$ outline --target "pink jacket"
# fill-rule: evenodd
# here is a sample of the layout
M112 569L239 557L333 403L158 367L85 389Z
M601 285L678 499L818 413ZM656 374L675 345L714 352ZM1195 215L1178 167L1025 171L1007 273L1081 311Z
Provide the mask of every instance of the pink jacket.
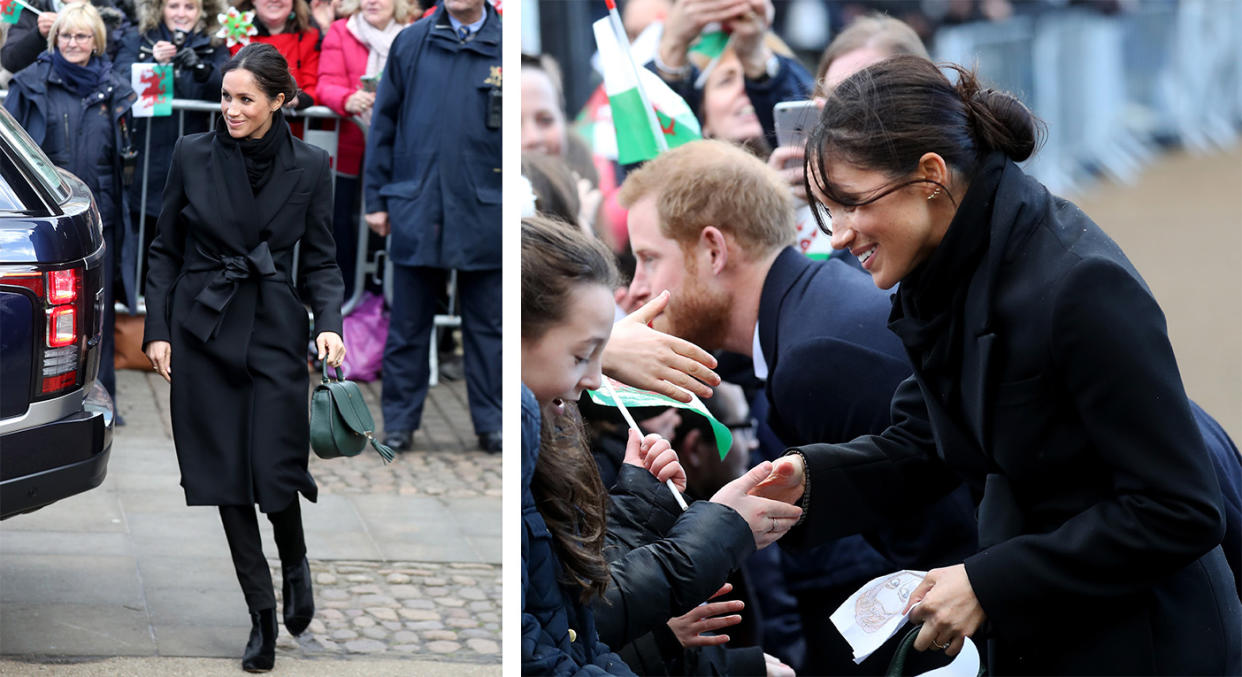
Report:
M339 19L332 23L322 43L319 64L319 77L316 90L317 102L330 108L339 115L350 116L344 106L346 99L360 88L360 79L365 73L369 50L348 31L346 19ZM365 137L354 122L342 121L343 129L340 135L338 151L338 171L345 174L359 175L365 146Z

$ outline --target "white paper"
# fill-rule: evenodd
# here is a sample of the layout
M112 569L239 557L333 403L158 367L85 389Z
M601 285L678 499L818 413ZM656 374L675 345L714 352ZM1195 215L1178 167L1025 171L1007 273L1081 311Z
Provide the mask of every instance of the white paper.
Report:
M871 580L852 595L830 616L830 620L850 645L854 654L854 662L858 665L889 639L907 622L908 614L902 613L911 595L925 576L926 572L903 570Z

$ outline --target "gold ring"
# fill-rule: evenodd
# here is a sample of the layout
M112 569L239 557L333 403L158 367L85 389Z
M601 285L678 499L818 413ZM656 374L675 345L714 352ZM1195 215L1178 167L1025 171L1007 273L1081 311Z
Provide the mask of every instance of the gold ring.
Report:
M933 641L933 646L938 650L946 650L951 644L951 642L947 641L943 644L937 643Z

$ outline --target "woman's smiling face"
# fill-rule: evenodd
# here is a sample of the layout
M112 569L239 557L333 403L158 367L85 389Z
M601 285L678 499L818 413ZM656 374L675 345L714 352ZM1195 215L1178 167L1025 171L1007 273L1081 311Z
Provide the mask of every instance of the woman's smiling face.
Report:
M894 178L878 171L864 169L840 162L827 166L827 183L843 196L849 196L852 201L871 201L857 206L841 205L823 194L818 180L810 181L813 197L828 209L832 218L831 246L835 249L849 249L881 289L890 289L930 256L942 239L948 223L941 218L934 218L933 208L940 206L927 198L937 190L936 184L921 182L900 185L920 177ZM948 198L938 193L939 200Z
M163 21L170 30L179 30L187 32L193 31L201 13L197 0L166 0L163 10Z
M284 100L283 95L279 95L274 100L265 94L249 70L237 68L230 71L223 76L221 99L221 111L230 135L234 138L261 138L271 126L273 113L280 108Z

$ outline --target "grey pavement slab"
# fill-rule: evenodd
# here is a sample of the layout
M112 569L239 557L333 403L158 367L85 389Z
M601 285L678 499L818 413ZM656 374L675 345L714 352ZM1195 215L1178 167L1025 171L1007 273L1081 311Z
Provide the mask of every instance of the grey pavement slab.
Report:
M42 654L77 656L129 656L152 655L156 648L144 608L113 604L68 604L40 601L35 603L5 603L0 619L0 651L9 655Z
M128 535L122 532L110 532L88 533L57 531L37 531L13 530L0 533L0 556L26 554L97 556L120 555L132 555Z
M5 604L4 616L9 614L8 604L15 602L40 602L97 605L131 605L142 609L143 596L136 570L136 559L130 556L37 555L26 554L20 557L0 557L0 603Z

